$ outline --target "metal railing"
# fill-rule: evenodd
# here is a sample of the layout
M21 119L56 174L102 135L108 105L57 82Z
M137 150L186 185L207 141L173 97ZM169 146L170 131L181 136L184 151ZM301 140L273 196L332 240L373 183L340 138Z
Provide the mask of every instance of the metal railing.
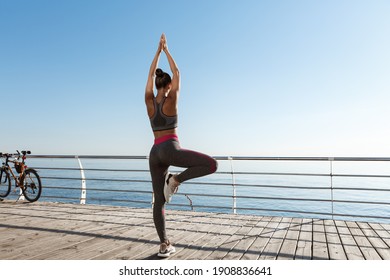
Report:
M182 186L177 196L182 198L168 206L175 209L268 215L283 215L303 217L316 217L390 222L390 158L346 157L235 157L214 157L219 163L220 168L215 174L186 182ZM44 166L32 166L40 172L44 187L41 200L66 201L81 203L94 203L120 205L139 207L151 207L153 199L149 169L147 168L148 156L75 156L53 155L32 155L27 158L38 161L29 164L42 164L42 160L49 160ZM67 167L55 166L54 161L69 160L74 159L78 166ZM124 161L129 162L136 161L142 168L116 168L115 164L121 166ZM361 174L361 164L366 165L368 162L374 172ZM101 167L88 167L88 161L98 160ZM304 163L304 168L297 168L298 163ZM313 170L312 166L319 165L318 170ZM358 170L348 172L351 166ZM374 166L380 166L380 171Z

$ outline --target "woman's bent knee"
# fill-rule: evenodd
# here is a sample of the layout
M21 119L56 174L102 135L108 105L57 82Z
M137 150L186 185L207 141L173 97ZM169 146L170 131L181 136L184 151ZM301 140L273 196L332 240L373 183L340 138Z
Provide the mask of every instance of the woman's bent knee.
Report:
M217 171L218 167L218 163L215 159L211 158L210 163L210 174L215 173Z

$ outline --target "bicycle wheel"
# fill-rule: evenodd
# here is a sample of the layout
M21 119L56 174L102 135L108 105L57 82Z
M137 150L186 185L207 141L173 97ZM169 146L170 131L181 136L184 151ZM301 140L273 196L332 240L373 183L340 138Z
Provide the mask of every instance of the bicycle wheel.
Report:
M0 197L6 197L10 193L11 187L11 182L9 173L3 168L1 168L0 171Z
M42 189L41 181L39 176L35 170L33 169L26 169L23 174L22 181L24 186L22 190L23 194L28 201L33 202L38 200L41 195Z

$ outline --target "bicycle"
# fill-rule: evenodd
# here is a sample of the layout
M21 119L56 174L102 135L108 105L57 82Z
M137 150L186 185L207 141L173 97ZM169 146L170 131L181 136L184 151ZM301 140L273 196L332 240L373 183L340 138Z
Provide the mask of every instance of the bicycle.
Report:
M19 197L23 195L30 202L34 202L38 200L41 195L42 190L42 186L40 178L36 170L27 167L25 163L26 155L32 153L29 151L22 151L21 154L18 150L16 154L0 153L0 157L6 159L2 164L0 172L0 198L4 198L8 196L11 191L11 175L15 182L15 192L18 187L21 189L21 193ZM16 173L16 175L13 171L9 163L13 163Z

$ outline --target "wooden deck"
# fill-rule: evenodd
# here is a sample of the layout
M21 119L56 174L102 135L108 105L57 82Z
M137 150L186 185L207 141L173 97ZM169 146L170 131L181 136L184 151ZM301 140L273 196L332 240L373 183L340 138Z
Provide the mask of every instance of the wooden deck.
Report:
M390 224L386 224L280 217L268 217L177 211L167 211L167 226L168 234L177 251L170 259L220 260L293 259L321 260L334 259L367 259L371 260L390 259ZM110 259L119 260L136 259L140 260L157 259L156 254L159 247L159 243L152 219L151 209L137 209L121 207L48 203L18 203L11 201L1 201L0 206L0 260L54 259L67 260L98 259L103 260Z

